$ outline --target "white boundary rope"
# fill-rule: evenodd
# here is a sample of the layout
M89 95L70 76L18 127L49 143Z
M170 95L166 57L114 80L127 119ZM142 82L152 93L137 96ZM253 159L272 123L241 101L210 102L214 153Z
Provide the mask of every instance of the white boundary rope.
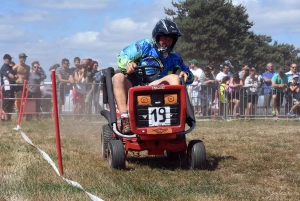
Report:
M62 176L61 177L58 169L53 161L49 156L49 155L42 150L35 146L32 142L26 135L24 132L20 131L21 135L25 141L38 150L44 158L53 168L57 174L59 176L69 184L82 190L87 194L92 201L103 201L102 199L84 190L84 188L77 182L67 179Z

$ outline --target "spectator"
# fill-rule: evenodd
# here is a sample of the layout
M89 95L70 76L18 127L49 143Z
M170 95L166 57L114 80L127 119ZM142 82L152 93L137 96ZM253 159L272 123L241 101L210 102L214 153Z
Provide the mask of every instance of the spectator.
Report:
M75 106L73 112L74 110L74 115L83 114L84 114L85 110L85 99L84 99L86 92L86 81L87 70L84 66L80 65L76 68L76 69L74 73L74 102ZM74 116L74 119L79 119L79 117Z
M15 62L11 61L9 65L11 67L15 66Z
M266 68L267 70L262 74L263 82L264 101L263 105L264 109L264 115L267 116L268 114L268 108L272 99L272 88L271 90L272 84L272 78L275 73L273 69L273 65L272 63L268 63L266 66Z
M18 77L15 73L12 68L9 64L10 64L12 58L9 54L5 54L3 57L4 63L1 68L1 86L5 85L7 85L2 88L2 100L3 98L2 106L3 114L1 118L2 121L10 121L11 119L11 114L8 114L13 112L14 100L12 100L14 97L14 87L8 85L13 84L15 84L15 81ZM10 100L8 99L4 99L6 98L10 98Z
M17 76L16 84L21 84L23 85L24 81L24 80L28 80L30 72L30 66L29 66L25 64L27 57L28 56L24 53L20 53L19 56L20 63L12 67L12 69L16 72ZM19 111L20 103L21 103L21 99L23 87L24 86L16 86L15 89L15 97L17 98L16 105L17 110Z
M41 99L40 99L42 96L40 88L40 85L43 80L46 79L46 76L43 70L43 73L41 73L41 68L38 61L34 61L32 64L32 69L29 76L28 82L29 86L28 87L28 98L35 98L35 106L36 106L35 110L37 119L39 120L40 112L41 103ZM28 114L27 116L26 114L26 121L31 120L33 115L32 114Z
M201 87L201 83L199 82L199 78L196 76L194 76L194 81L191 85L192 89L191 91L192 105L193 105L196 116L200 116L201 111L200 107L201 108L200 91Z
M102 73L102 71L98 71L98 62L96 61L92 61L91 64L90 64L93 70L94 76L94 84L93 95L93 99L95 110L95 114L99 114L100 110L99 98L100 94L100 84Z
M228 76L230 78L229 72L230 68L228 64L224 64L222 67L222 72L218 73L216 77L216 81L217 80L220 85L222 81L225 76Z
M292 83L291 81L289 88L288 87L288 91L291 93L293 106L291 108L288 114L290 116L296 116L296 113L295 115L294 110L298 108L299 105L300 107L300 84L298 83L299 79L299 76L296 74L295 74L292 79Z
M75 74L76 68L77 70L80 64L80 59L79 57L75 57L73 61L74 63L74 67L73 67L69 69L69 74L70 72L71 76L74 80L75 82ZM75 99L76 91L75 93L74 85L72 89L72 94L73 108L72 110L75 115L76 111L75 113L76 108L76 103L74 102L78 102ZM74 118L75 120L75 117Z
M227 76L225 76L225 78L224 76L220 85L220 105L219 109L220 113L220 116L223 116L225 113L225 109L228 108L227 93L228 93L227 90L227 85L229 84L230 78Z
M284 69L282 68L280 68L278 74L275 74L272 78L272 115L277 117L276 118L277 120L279 113L280 115L280 108L282 104L284 95L284 90L287 86L288 82L288 78L286 74L284 73Z
M294 75L298 75L299 77L299 73L297 73L297 64L295 63L291 63L290 67L290 71L286 73L286 74L288 78L288 85L287 90L291 87L289 86L292 82L293 81L293 77ZM293 105L293 101L291 96L287 94L285 97L286 97L285 107L286 111L290 111L290 110Z
M261 84L256 75L256 70L254 69L250 69L249 74L245 81L245 87L247 87L247 104L248 102L247 113L245 119L249 119L250 117L250 115L255 115L255 111L258 99L258 88L259 88Z
M189 61L190 64L189 68L190 66L191 71L193 74L193 75L198 77L199 80L201 75L202 76L203 75L203 71L200 67L196 66L198 65L198 61L195 59L193 59Z
M69 93L73 83L74 83L74 80L72 74L69 70L69 66L70 64L68 59L64 58L61 63L62 63L62 66L57 68L56 71L57 80L59 92L59 112L62 112L62 105L64 105L65 101L65 94L67 94Z
M237 108L239 107L240 99L239 91L242 86L243 86L243 82L242 79L240 79L238 74L236 73L237 74L233 74L232 78L230 78L230 81L228 85L228 94L229 108L229 113L230 113L234 116L238 116L241 114L237 113ZM234 105L233 107L231 106Z
M72 76L75 77L74 74L76 69L78 69L80 64L80 58L79 57L75 57L73 61L74 63L74 67L70 68L70 73L72 73Z
M241 114L243 115L247 113L248 101L247 92L247 88L245 87L241 87L240 92L240 116ZM243 76L241 80L242 80L243 84L244 85L245 85L245 81L246 79L249 75L249 68L248 70L247 68L242 70L242 76Z
M247 70L248 69L249 71L249 67L248 64L244 64L241 71L239 72L239 76L241 80L243 77L243 72L242 74L243 70Z
M215 96L216 82L214 78L214 76L211 72L210 68L208 67L206 67L204 71L204 74L201 76L199 81L201 82L201 92L200 90L201 96L200 94L201 99L202 111L203 115L207 115L208 113L208 106L212 104L214 100Z
M296 63L292 63L290 66L290 71L286 73L286 74L288 78L288 82L292 82L293 80L294 75L298 75L299 77L299 73L296 72L297 68L297 64ZM298 81L299 83L299 80Z
M211 72L214 77L215 80L216 78L216 77L219 72L218 71L214 66L210 65L208 67L210 68Z
M258 89L257 94L259 96L263 94L262 87L261 87L263 83L263 79L261 74L259 73L259 69L257 65L251 65L251 69L254 69L256 71L256 75L254 76L257 78L261 85L260 86Z
M49 71L54 70L55 70L60 67L60 64L55 64L49 68Z
M33 65L38 65L38 68L37 72L41 78L41 81L42 82L38 83L42 85L44 80L48 77L47 76L45 72L41 66L40 65L39 61L35 61L33 62L32 63L32 68L31 73L33 70Z
M86 87L85 107L85 111L88 116L86 117L89 119L91 118L92 106L93 95L95 79L94 80L94 75L95 73L90 65L89 65L90 63L88 59L83 59L82 62L82 64L86 70L86 78L87 82Z
M100 84L99 82L100 87L99 88L100 92L99 99L100 109L104 109L105 107L104 103L103 102L103 82L102 84L103 80L102 80L104 73L105 75L106 69L104 69L98 68L99 73L100 73ZM98 79L99 79L99 78L97 78L97 75L95 75L96 77L95 79Z

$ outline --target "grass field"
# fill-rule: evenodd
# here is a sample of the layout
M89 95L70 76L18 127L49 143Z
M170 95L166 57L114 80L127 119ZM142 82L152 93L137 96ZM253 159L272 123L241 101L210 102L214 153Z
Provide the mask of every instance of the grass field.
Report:
M61 139L64 169L64 177L78 182L89 192L105 200L153 200L157 201L168 200L282 200L300 200L300 122L274 121L257 120L248 122L241 121L225 122L197 122L197 127L192 133L187 135L188 139L203 139L206 148L209 165L208 170L190 170L180 161L170 161L165 157L145 157L135 158L131 155L126 162L127 170L111 170L107 168L107 161L100 159L100 124L81 122L64 121L61 125ZM1 123L0 128L0 201L5 200L41 200L45 201L60 200L90 200L83 191L69 185L58 176L37 150L26 143L21 136L19 132L12 130L15 124ZM36 145L47 153L57 163L54 127L52 120L23 122L22 129L26 134Z

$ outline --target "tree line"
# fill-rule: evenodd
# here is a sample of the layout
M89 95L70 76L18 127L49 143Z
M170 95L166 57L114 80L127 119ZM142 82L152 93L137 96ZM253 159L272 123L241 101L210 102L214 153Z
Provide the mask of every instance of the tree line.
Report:
M271 36L256 34L250 30L254 23L249 21L249 17L244 6L240 5L237 6L233 5L231 0L185 0L187 1L172 2L174 9L164 8L168 18L176 22L183 34L176 46L176 51L180 53L185 60L189 60L195 58L203 65L210 64L218 66L228 59L236 71L244 64L256 65L260 70L264 70L267 63L272 62L278 68L283 66L287 69L291 62L299 63L300 59L298 55L300 53L300 49L288 44L280 44L276 41L273 42Z

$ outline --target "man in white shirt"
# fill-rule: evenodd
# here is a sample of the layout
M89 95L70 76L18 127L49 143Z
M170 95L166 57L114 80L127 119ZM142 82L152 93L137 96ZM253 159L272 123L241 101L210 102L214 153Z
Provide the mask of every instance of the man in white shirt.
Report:
M221 82L225 76L231 77L229 73L230 68L228 64L224 64L222 67L222 72L218 73L216 77L217 82L218 80L218 82L220 86Z
M293 77L294 75L298 75L299 77L299 73L297 73L297 64L296 63L292 63L290 66L290 71L286 73L285 73L288 77L288 82L292 82ZM298 83L300 83L300 79L299 78Z
M200 80L200 77L204 74L203 70L199 67L196 65L198 65L198 61L196 59L192 59L190 62L189 60L190 66L189 65L190 69L194 76L198 77Z

